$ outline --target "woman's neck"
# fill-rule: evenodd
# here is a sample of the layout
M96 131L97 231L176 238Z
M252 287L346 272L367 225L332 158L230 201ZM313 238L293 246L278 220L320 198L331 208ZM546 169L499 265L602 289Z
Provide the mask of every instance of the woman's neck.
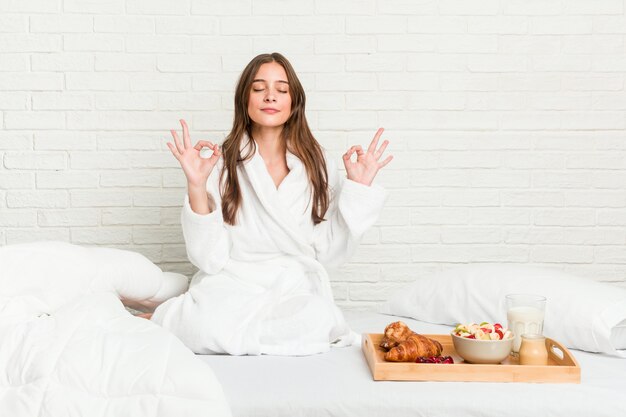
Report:
M266 127L259 127L253 128L252 136L258 147L260 154L266 163L267 164L271 164L281 159L284 160L286 151L285 145L281 137L282 126L274 128Z

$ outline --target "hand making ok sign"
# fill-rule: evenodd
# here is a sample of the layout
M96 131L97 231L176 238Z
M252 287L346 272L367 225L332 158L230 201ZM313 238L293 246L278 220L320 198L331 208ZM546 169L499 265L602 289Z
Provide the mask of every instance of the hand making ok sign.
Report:
M183 138L182 143L174 129L170 131L174 139L174 144L167 142L168 147L174 156L179 162L184 172L190 187L200 187L206 190L206 183L209 176L222 154L218 145L208 141L201 140L197 142L195 146L192 147L188 127L184 119L180 119L183 130ZM211 149L214 153L208 158L204 158L200 156L200 151L205 147Z
M377 150L378 142L384 130L383 128L379 128L375 135L366 152L365 153L360 145L352 146L343 156L344 165L346 170L348 179L365 185L370 186L378 171L389 163L393 158L392 154L388 156L381 162L379 162L389 142L386 139ZM356 152L357 157L355 162L351 162L351 156Z

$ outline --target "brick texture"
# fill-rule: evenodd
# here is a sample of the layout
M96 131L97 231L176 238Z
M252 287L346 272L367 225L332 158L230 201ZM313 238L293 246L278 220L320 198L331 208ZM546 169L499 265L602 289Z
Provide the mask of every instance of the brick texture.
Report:
M421 275L468 262L544 265L626 287L626 5L624 0L431 0L364 0L299 2L251 0L182 1L114 0L95 2L38 0L0 5L0 245L48 239L129 249L143 253L166 270L194 273L186 257L179 215L186 182L165 144L181 118L188 120L193 138L222 141L232 123L233 91L240 71L255 54L277 50L290 58L308 93L308 118L317 138L336 159L352 144L366 145L378 126L384 126L394 160L377 178L389 191L389 200L376 226L367 233L351 262L331 273L336 298L343 308L374 309L401 285Z

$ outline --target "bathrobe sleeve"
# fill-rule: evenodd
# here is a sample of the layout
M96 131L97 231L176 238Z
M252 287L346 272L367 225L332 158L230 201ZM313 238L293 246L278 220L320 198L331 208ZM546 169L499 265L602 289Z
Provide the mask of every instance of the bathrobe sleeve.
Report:
M213 197L216 207L211 213L204 215L197 214L191 209L188 196L186 193L181 215L181 223L188 257L191 263L206 273L213 274L219 272L229 259L231 244L228 231L222 217L221 200L218 186L219 178L219 170L217 166L209 178L207 185L207 192Z
M329 183L331 191L331 199L328 211L325 216L326 220L316 225L313 234L313 245L316 252L316 259L328 268L335 268L346 262L355 251L361 237L377 220L386 199L386 191L379 185L366 186L348 179L343 175L339 175L333 164L328 163Z

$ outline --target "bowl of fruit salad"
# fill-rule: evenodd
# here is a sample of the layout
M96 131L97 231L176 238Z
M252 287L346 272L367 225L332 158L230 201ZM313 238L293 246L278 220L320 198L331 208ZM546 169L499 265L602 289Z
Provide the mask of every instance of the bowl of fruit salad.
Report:
M486 322L479 323L458 324L451 334L454 347L458 355L462 357L466 362L480 364L496 364L500 363L508 357L512 349L513 337L513 333L498 323L493 324Z

